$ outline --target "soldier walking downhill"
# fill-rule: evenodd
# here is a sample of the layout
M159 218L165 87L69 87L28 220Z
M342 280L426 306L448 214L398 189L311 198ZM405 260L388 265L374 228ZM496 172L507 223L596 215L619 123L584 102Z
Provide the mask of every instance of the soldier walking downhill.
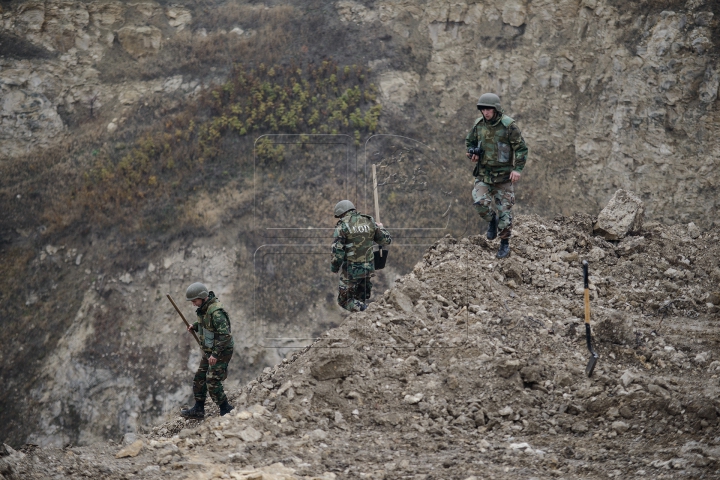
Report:
M331 270L336 273L340 272L338 303L342 308L352 312L365 310L366 306L365 301L370 298L372 286L370 279L374 271L373 243L380 245L389 245L392 240L390 235L381 223L375 223L373 217L358 213L350 200L342 200L334 207L334 216L339 219L336 225L332 250Z
M514 183L519 181L528 156L528 149L518 127L513 119L503 113L499 97L491 93L484 93L478 100L477 107L483 115L475 121L472 129L466 138L467 155L476 165L473 174L475 182L472 194L475 207L481 218L488 222L487 238L493 240L499 235L501 242L497 255L498 258L505 258L510 254L509 244L513 217L511 209L515 202Z
M207 287L201 283L192 283L186 291L186 298L197 308L196 312L198 319L194 324L188 327L188 331L193 330L198 333L204 353L193 381L193 391L195 404L192 408L182 410L181 415L188 418L204 418L205 413L204 407L208 391L213 401L219 406L221 417L235 408L229 404L221 382L226 379L228 364L233 354L234 344L229 317L224 307L212 291L208 291Z

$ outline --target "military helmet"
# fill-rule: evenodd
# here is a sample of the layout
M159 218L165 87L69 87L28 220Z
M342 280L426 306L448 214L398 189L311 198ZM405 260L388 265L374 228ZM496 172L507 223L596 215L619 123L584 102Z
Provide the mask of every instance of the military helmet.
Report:
M499 112L502 111L501 107L500 98L496 94L490 93L485 93L480 96L477 105L478 111L483 107L488 107L493 108Z
M187 288L186 295L186 300L191 301L197 299L204 299L208 297L209 293L208 288L202 283L197 282L192 284Z
M348 200L343 200L338 202L334 208L334 216L338 218L342 216L347 212L351 210L355 210L353 203Z

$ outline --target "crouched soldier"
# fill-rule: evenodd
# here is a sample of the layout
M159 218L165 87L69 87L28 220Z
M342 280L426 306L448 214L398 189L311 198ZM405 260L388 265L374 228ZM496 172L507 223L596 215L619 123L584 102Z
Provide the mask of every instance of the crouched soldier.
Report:
M380 245L389 245L392 240L390 235L380 222L376 224L372 217L357 212L353 204L348 200L342 200L334 207L334 214L338 220L333 236L331 268L332 272L340 272L338 303L342 308L352 312L365 310L366 306L365 301L370 298L372 286L370 279L374 271L373 243Z
M223 306L212 291L208 291L207 287L201 283L194 283L186 290L186 298L197 308L196 313L199 319L187 329L198 333L204 353L193 381L194 407L180 411L181 415L188 418L204 418L204 407L208 391L213 401L219 406L221 416L230 412L234 408L228 401L221 382L227 378L227 368L233 354L234 344L229 317Z

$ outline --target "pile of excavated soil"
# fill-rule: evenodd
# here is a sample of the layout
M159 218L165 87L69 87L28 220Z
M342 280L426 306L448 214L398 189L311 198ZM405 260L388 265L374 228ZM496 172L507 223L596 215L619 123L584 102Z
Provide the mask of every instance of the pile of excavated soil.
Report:
M25 447L22 452L0 451L0 473L6 478L223 478L244 479L343 478L428 479L588 477L708 478L720 475L719 393L720 289L718 229L702 233L693 226L646 225L643 233L612 244L592 235L592 218L580 215L548 221L535 217L518 217L510 258L500 261L494 257L498 245L479 236L460 239L444 238L431 247L421 262L367 310L347 317L345 324L229 395L237 410L221 418L213 406L206 421L186 421L179 417L137 435L136 441L124 447L125 458L114 458L122 446L110 444L52 450ZM589 353L584 337L582 272L580 260L590 260L592 325L599 361L591 378L584 373Z

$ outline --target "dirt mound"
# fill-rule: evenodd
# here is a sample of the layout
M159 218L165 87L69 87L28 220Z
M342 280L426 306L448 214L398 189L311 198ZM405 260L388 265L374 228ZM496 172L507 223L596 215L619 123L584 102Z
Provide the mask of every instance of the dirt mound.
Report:
M693 226L646 225L641 234L612 243L591 235L594 218L578 215L549 222L536 217L518 217L510 259L496 260L497 243L477 236L458 240L448 237L433 245L414 269L364 312L352 314L342 326L325 333L322 340L284 360L230 396L237 410L223 418L214 410L205 422L190 422L177 418L137 436L143 445L136 457L116 459L117 446L103 446L5 453L0 471L7 478L45 478L54 475L100 475L106 478L233 478L237 479L344 478L397 478L432 479L649 476L653 478L702 477L720 475L718 348L720 337L718 279L718 229L702 233ZM584 335L581 259L590 260L592 323L599 360L592 378L583 373L588 357Z

